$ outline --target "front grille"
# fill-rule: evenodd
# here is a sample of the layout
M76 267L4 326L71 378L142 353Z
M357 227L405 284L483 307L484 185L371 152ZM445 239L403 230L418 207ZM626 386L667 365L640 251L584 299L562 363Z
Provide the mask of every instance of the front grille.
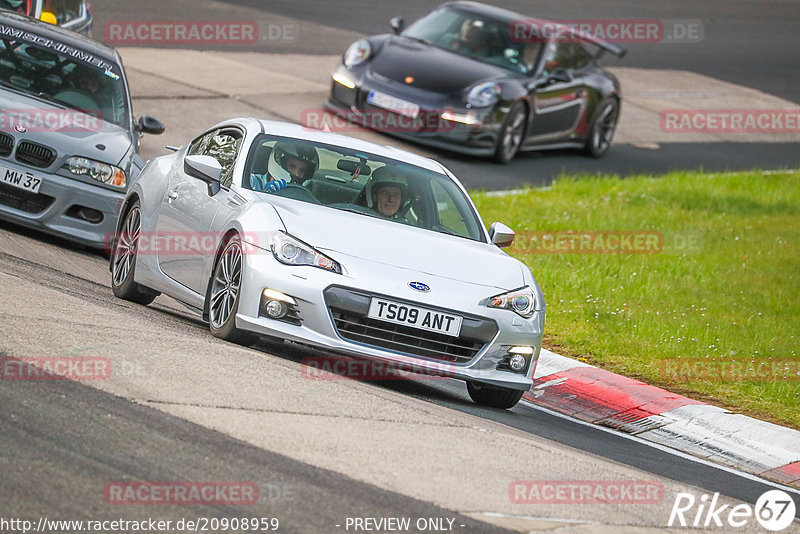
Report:
M41 213L49 207L55 200L55 198L47 195L26 191L10 186L6 184L0 183L0 204L8 206L28 213L35 214Z
M340 336L349 340L396 351L429 358L455 363L468 363L481 349L484 345L482 341L470 340L463 337L457 338L445 335L354 315L334 311L334 321Z
M4 133L0 133L0 156L5 157L9 156L13 150L14 142L14 138Z
M369 307L373 296L399 301L394 297L369 293L336 286L332 286L324 291L325 299L334 321L335 328L341 337L348 340L412 355L460 364L468 363L497 335L498 327L494 321L476 316L461 314L463 318L460 336L456 337L393 323L368 318ZM450 310L440 310L447 313L455 313ZM411 305L418 305L413 302L406 302Z
M23 141L18 145L16 155L17 161L36 167L45 168L50 166L56 160L56 152L52 149L46 146L26 141Z

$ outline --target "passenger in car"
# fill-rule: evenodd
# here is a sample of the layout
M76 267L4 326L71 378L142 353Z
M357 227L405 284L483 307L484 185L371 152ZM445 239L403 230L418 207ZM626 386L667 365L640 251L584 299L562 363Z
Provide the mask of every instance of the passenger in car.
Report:
M373 175L365 187L367 205L380 215L387 218L397 218L402 216L401 209L406 201L408 190L407 179L394 168L389 166L384 166L374 171Z

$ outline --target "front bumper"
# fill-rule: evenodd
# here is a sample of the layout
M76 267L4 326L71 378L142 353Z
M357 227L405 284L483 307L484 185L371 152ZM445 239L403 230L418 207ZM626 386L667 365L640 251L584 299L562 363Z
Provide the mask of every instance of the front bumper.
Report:
M495 290L446 279L435 279L439 297L416 292L397 281L419 278L431 280L430 276L389 266L363 280L327 272L313 267L288 267L277 262L269 252L261 251L245 256L245 271L236 323L238 328L269 336L277 337L329 350L334 355L340 354L388 362L416 372L479 382L512 389L525 390L530 389L541 346L544 312L536 312L531 319L523 319L510 311L477 306L476 294L491 295ZM473 353L458 352L461 356L449 358L435 357L428 351L424 357L411 348L407 351L390 348L402 349L402 343L368 342L370 331L360 337L341 329L341 315L348 312L353 317L366 314L370 295L378 295L398 301L457 313L465 318L461 337L454 344L462 343L466 331L475 343ZM297 302L296 315L300 318L299 325L259 316L260 299L263 288L274 289L292 297ZM522 345L533 347L530 364L521 372L512 372L503 365L510 347ZM378 322L391 327L392 323Z
M38 193L32 193L0 182L0 217L24 226L62 237L91 247L102 248L116 229L117 218L125 193L114 191L58 175L21 166L12 161L3 159L2 165L16 170L31 172L43 180ZM89 220L83 216L90 213ZM85 208L95 211L88 213Z
M324 104L326 109L354 124L414 142L476 156L489 156L495 152L504 116L501 109L467 110L463 104L450 103L440 95L407 86L367 73L357 79L348 71L340 66L337 73L350 77L355 87L349 88L333 79L330 93ZM370 91L377 91L420 105L420 116L415 120L372 105L367 100ZM445 110L451 110L459 114L474 116L478 122L473 124L447 120L441 116Z

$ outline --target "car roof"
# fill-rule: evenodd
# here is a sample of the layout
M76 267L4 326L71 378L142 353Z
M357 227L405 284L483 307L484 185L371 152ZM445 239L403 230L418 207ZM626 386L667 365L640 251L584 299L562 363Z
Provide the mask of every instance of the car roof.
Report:
M339 146L353 150L364 151L382 157L398 160L442 174L446 175L442 165L434 160L420 156L411 152L387 145L383 146L374 143L335 133L328 132L291 123L261 119L240 119L232 122L240 122L246 126L248 120L254 120L259 124L263 132L269 135L284 136L315 142Z
M112 63L119 63L116 49L102 43L69 30L23 15L11 12L0 11L0 25L6 26L34 34L89 53L99 58Z

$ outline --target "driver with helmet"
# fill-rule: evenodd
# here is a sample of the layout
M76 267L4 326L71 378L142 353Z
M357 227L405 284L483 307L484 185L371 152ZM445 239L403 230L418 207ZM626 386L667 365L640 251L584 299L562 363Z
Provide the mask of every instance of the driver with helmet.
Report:
M250 184L252 189L258 191L273 191L284 188L288 184L294 184L301 185L306 181L312 178L314 174L319 168L319 155L314 147L301 143L289 141L281 141L276 143L271 152L268 163L266 174L250 173Z
M402 214L398 214L408 197L408 183L406 178L395 168L388 165L375 170L372 176L365 186L366 205L383 217L397 219L402 218Z

